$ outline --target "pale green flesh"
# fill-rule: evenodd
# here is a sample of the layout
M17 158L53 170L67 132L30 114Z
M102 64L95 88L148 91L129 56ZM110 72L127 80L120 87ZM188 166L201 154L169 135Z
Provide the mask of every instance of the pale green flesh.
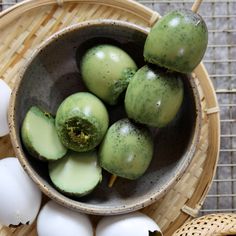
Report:
M61 191L70 195L83 196L91 192L97 185L101 181L102 177L101 172L101 167L97 163L97 156L95 152L79 153L73 152L71 151L62 159L55 162L49 163L49 174L52 181L55 186Z
M62 157L66 154L67 150L61 143L57 134L54 122L54 119L50 116L45 115L45 113L36 107L32 107L27 114L23 124L22 131L22 135L23 141L26 147L30 153L34 153L38 157L42 159L51 160L56 160Z

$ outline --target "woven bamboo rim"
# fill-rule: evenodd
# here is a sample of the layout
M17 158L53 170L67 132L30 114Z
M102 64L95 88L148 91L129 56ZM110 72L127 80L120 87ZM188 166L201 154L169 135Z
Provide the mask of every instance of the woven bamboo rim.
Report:
M111 19L128 21L145 27L149 27L159 18L159 14L131 0L63 0L36 0L28 0L16 5L0 14L0 78L4 80L12 87L17 79L20 69L28 57L37 46L44 40L57 31L75 23L91 19ZM215 92L204 66L201 63L194 72L194 76L201 99L202 111L202 124L201 137L198 148L192 161L185 173L174 186L161 200L146 208L143 211L152 217L160 226L166 235L170 235L190 218L196 217L208 191L214 175L218 158L220 141L219 110ZM16 235L21 236L25 235L30 236L36 235L35 225L30 226L25 226L15 229L10 229L0 226L0 236ZM0 138L0 158L14 155L11 145L9 137Z
M173 236L193 236L191 235L200 236L210 236L231 235L236 235L236 214L226 213L222 214L214 214L208 215L198 218L186 223L173 234Z

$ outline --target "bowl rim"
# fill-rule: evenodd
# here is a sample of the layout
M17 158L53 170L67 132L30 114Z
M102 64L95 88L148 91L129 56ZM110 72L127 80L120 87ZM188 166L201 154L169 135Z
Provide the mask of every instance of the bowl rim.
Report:
M188 146L189 147L188 152L184 154L185 157L183 162L176 171L178 173L158 190L139 201L128 205L112 206L99 206L99 204L92 204L84 202L80 202L69 198L56 190L52 185L45 183L45 181L33 168L25 156L23 151L20 147L22 143L17 141L16 122L15 107L18 96L18 91L25 73L28 67L41 51L44 48L66 34L74 31L83 29L84 28L98 26L102 24L108 26L113 25L127 27L145 34L148 34L150 28L141 26L134 23L119 20L105 19L98 19L94 20L89 20L71 25L55 33L45 40L38 46L36 48L25 63L20 72L13 89L10 101L8 113L8 117L10 133L10 137L14 151L23 168L28 175L35 183L44 194L61 205L74 210L88 214L97 215L114 215L127 213L141 209L153 203L159 199L183 176L193 157L200 139L201 123L201 107L200 96L195 83L193 77L189 77L190 84L193 90L194 99L196 108L196 118L192 136Z

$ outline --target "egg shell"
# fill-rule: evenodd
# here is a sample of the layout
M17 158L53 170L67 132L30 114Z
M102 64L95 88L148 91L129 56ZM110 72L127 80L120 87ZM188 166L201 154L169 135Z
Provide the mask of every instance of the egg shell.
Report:
M149 232L153 232L155 231L159 232L155 235L159 235L161 236L162 234L159 227L156 223L154 223L156 222L146 215L140 212L133 212L135 213L131 213L123 215L104 217L98 224L96 230L96 236L133 236L131 235L140 236L149 236Z
M77 236L75 235L82 236L93 236L93 228L88 216L79 212L75 212L59 205L53 201L49 201L43 208L40 213L38 217L37 224L37 230L38 236Z
M8 122L7 115L9 103L10 98L11 94L11 90L10 88L4 81L0 79L0 137L7 135L9 132Z
M0 224L7 226L12 225L27 224L31 224L35 219L38 213L41 204L42 194L38 188L27 175L24 171L19 162L17 158L10 157L0 160Z

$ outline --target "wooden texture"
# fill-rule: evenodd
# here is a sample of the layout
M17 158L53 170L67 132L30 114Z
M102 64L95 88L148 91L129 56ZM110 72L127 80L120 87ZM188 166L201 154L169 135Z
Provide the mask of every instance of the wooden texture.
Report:
M149 27L159 18L159 14L131 0L72 0L59 1L47 0L28 0L13 7L5 11L0 14L0 78L3 79L13 88L16 80L21 69L28 57L41 42L57 31L75 23L98 18L122 20L132 22L142 26ZM214 175L219 152L219 140L220 134L218 106L214 90L202 63L194 72L194 76L196 81L201 99L202 109L202 120L201 139L194 157L191 163L185 173L174 186L162 199L142 210L149 215L159 224L165 235L170 235L192 217L196 217L208 191ZM35 225L30 226L23 226L16 229L10 229L0 226L0 236L31 236L36 235ZM0 138L0 158L14 155L10 142L9 137Z
M195 1L191 9L194 13L198 13L197 12L203 0L195 0Z
M226 213L224 214L214 214L208 215L198 218L195 219L185 224L174 233L173 236L193 236L191 235L200 236L209 236L232 235L236 235L236 214Z

